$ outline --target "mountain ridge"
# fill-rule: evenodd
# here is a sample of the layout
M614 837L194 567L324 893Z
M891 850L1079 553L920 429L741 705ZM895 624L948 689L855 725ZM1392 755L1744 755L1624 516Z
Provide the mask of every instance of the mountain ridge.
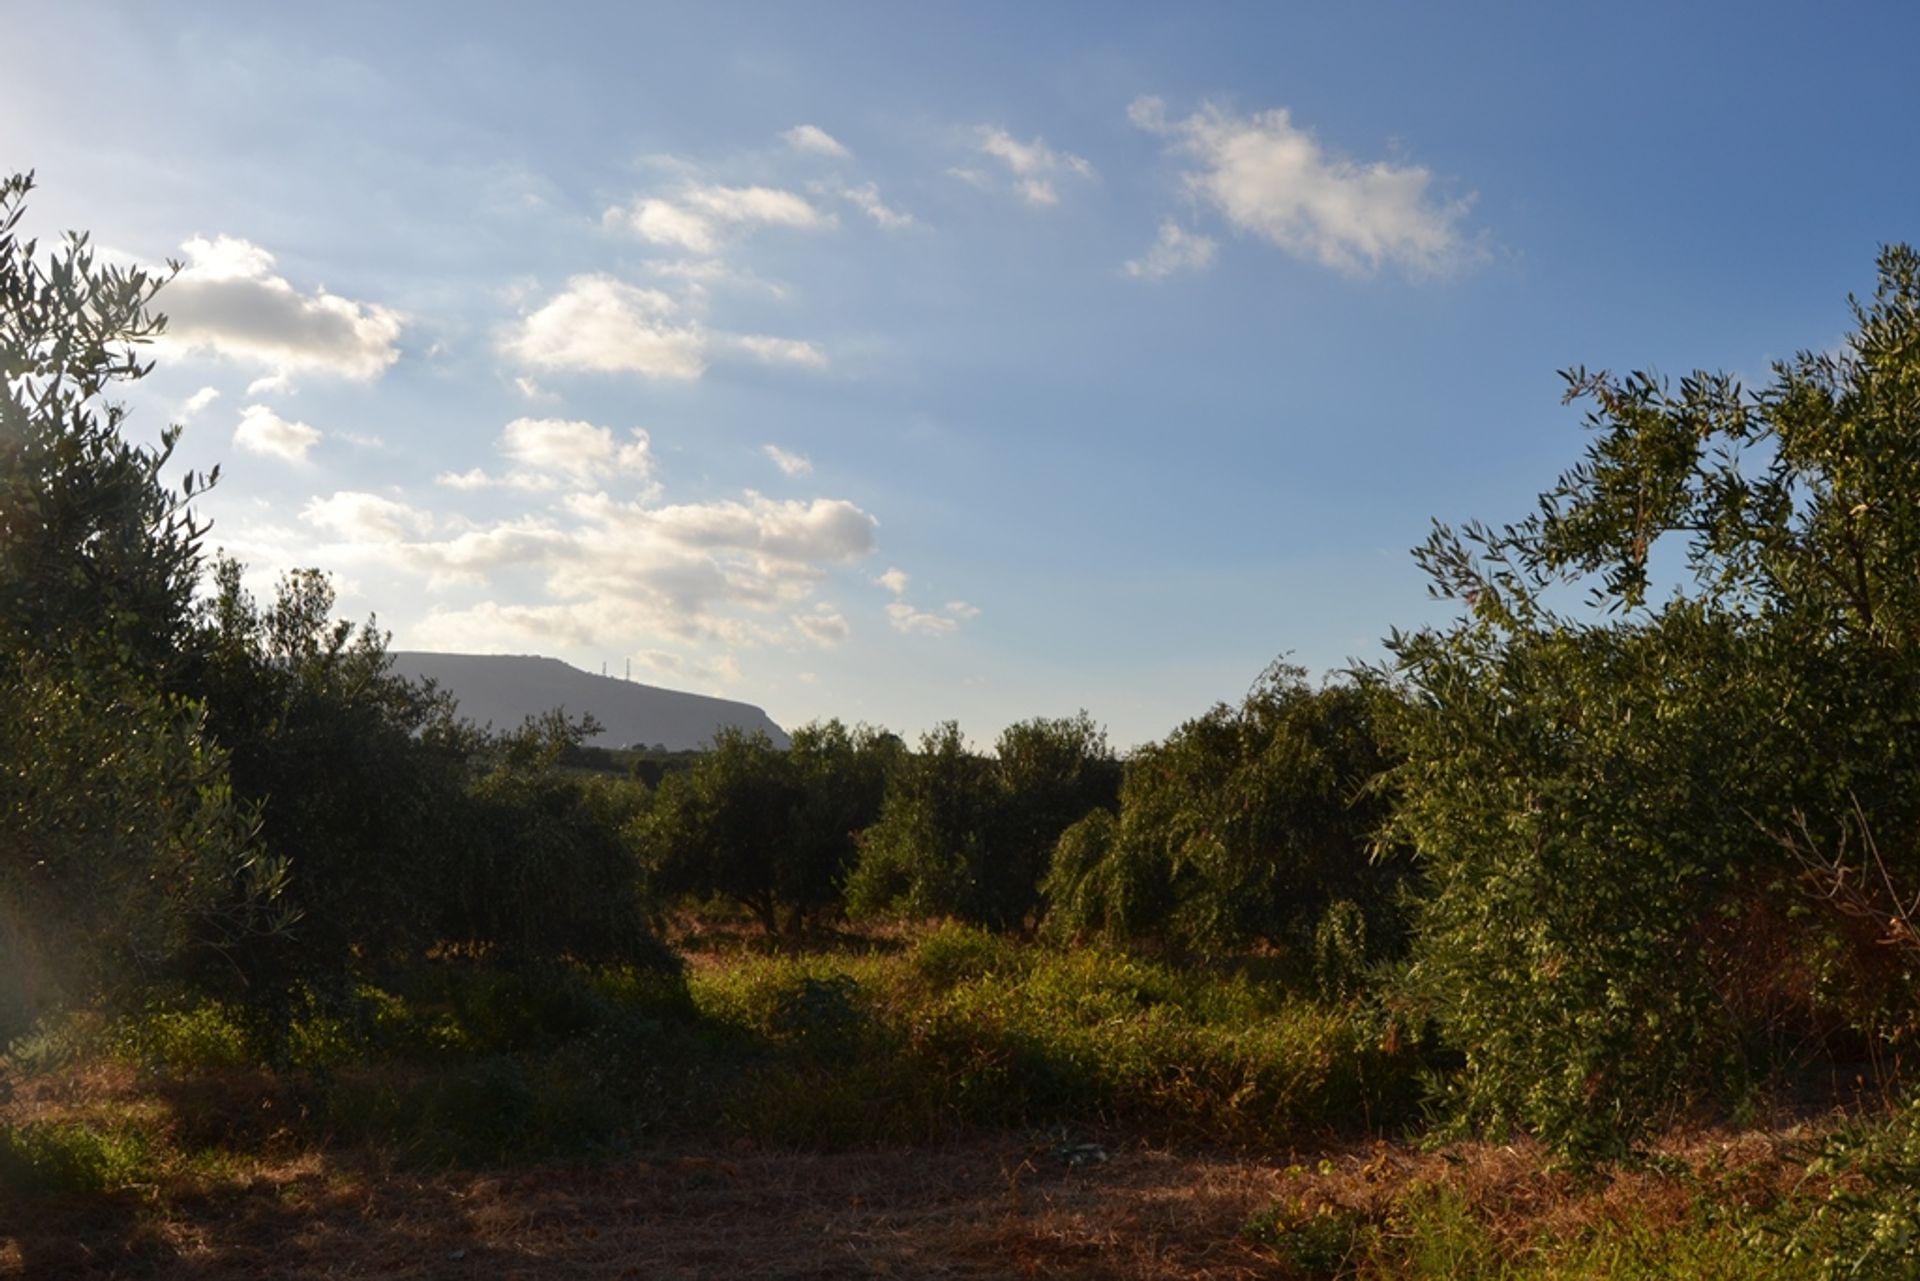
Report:
M484 655L418 651L391 652L394 673L413 679L431 680L455 699L462 718L499 730L516 729L525 719L560 707L573 714L590 713L604 728L586 741L589 745L609 748L662 745L672 751L707 747L720 730L730 728L763 733L783 749L791 743L787 733L755 704L685 692L587 672L556 658L534 655Z

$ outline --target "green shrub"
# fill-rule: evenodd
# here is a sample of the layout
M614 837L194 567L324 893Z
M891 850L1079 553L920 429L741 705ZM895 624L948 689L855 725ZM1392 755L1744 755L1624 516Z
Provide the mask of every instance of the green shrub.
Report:
M217 1072L258 1065L259 1056L246 1027L228 1007L216 1002L202 1001L183 1008L160 1006L122 1018L113 1027L111 1037L116 1056L150 1071L177 1073Z
M954 921L945 921L917 941L910 954L909 964L917 977L935 991L944 991L965 980L977 979L996 972L1013 970L1019 963L1019 951L1002 938L977 927Z
M1243 1237L1269 1247L1292 1273L1315 1281L1358 1275L1359 1267L1377 1239L1377 1229L1363 1216L1353 1211L1322 1204L1312 1213L1302 1213L1296 1209L1276 1205L1252 1215L1242 1228Z
M1323 914L1340 901L1355 904L1379 926L1362 935L1370 960L1396 950L1402 940L1394 891L1405 873L1399 861L1373 859L1369 846L1386 814L1384 794L1372 785L1393 760L1380 735L1373 691L1352 685L1307 686L1301 669L1278 663L1238 707L1219 706L1129 758L1116 819L1091 815L1061 836L1046 881L1050 927L1064 937L1101 935L1113 941L1155 937L1213 955L1259 943L1307 947Z
M151 1139L141 1130L130 1127L104 1129L82 1124L33 1124L0 1126L0 1186L17 1195L56 1193L100 1194L119 1191L154 1179L155 1148Z

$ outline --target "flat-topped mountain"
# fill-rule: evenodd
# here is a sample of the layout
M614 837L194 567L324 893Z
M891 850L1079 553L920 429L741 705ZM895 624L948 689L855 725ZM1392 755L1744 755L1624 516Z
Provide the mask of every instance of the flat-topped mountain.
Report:
M587 742L595 747L664 746L671 750L695 749L709 745L719 730L729 727L764 733L781 748L789 744L788 735L757 706L588 673L556 659L532 656L397 652L392 654L394 672L413 679L431 679L455 698L462 718L503 731L516 728L528 717L562 707L571 714L589 713L604 729Z

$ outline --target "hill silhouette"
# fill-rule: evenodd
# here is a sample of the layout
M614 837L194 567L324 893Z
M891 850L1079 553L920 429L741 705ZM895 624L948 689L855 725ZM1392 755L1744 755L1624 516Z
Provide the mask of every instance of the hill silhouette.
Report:
M431 679L457 699L462 718L503 730L518 727L527 717L558 708L592 715L604 728L587 743L601 747L663 746L672 751L706 747L723 727L765 733L777 746L787 747L790 738L761 708L747 703L684 692L585 672L557 659L527 655L476 655L416 652L393 652L393 671L408 678Z

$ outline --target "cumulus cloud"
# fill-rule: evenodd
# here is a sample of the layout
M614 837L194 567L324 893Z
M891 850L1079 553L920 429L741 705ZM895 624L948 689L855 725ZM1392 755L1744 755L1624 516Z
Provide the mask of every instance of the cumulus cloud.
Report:
M309 452L322 437L322 433L306 423L286 420L265 405L253 404L243 408L233 439L236 447L253 453L277 457L292 462L305 462Z
M647 481L651 476L654 462L648 432L635 428L624 441L609 428L580 420L520 418L506 424L499 442L500 454L517 467L501 475L476 467L464 472L443 472L434 479L442 487L466 491L501 488L530 492L589 487L614 476Z
M795 150L834 158L851 158L851 151L823 129L811 124L800 124L781 133L781 137Z
M355 491L339 491L327 497L315 497L306 504L301 513L301 518L309 524L346 542L358 544L386 544L427 533L434 523L429 515L405 504L370 493Z
M894 567L875 577L874 581L896 597L903 595L910 582L910 577L904 570Z
M608 373L625 371L663 380L694 380L702 377L714 355L736 353L758 362L818 368L828 365L827 355L815 343L783 337L732 334L707 329L695 319L684 316L679 302L660 290L637 287L603 274L571 277L565 289L525 317L503 343L505 352L544 369Z
M1162 220L1155 243L1139 258L1127 261L1123 267L1125 274L1135 278L1159 280L1181 271L1200 271L1211 265L1216 255L1217 243L1212 238L1185 230L1172 219Z
M1169 119L1162 100L1142 97L1129 107L1129 118L1139 127L1169 139L1173 149L1194 165L1183 177L1189 191L1221 213L1237 230L1260 236L1289 253L1352 274L1368 273L1390 263L1418 276L1440 274L1458 268L1477 256L1461 229L1472 198L1446 199L1435 193L1432 171L1420 166L1356 161L1328 153L1311 133L1296 126L1285 108L1242 117L1210 105L1181 120Z
M776 465L782 473L789 477L807 476L812 470L811 460L806 456L788 451L770 443L763 446L762 453Z
M686 184L671 196L641 196L625 206L610 207L602 217L606 226L626 230L652 244L683 249L708 256L719 252L729 232L768 226L800 230L821 230L836 225L834 214L821 210L797 192L759 185L739 187L694 182Z
M617 439L610 428L576 420L518 418L507 424L502 437L502 451L507 457L537 471L560 474L578 483L586 483L615 473L644 478L651 474L653 463L648 432L634 428L625 442Z
M882 200L876 183L870 181L858 186L843 188L840 194L844 199L869 216L876 223L889 231L912 225L914 220L910 214L890 208Z
M397 360L402 315L381 305L344 298L320 289L304 294L274 271L274 255L244 240L222 236L190 239L182 247L187 265L165 290L165 309L170 319L164 345L175 352L200 352L269 368L282 385L295 373L315 372L359 379L376 378Z
M999 161L1011 172L1017 192L1031 204L1046 206L1057 204L1060 196L1054 182L1065 175L1085 179L1094 177L1094 167L1085 158L1069 153L1055 151L1038 137L1023 143L1002 128L983 126L978 129L976 147L983 154ZM962 170L955 174L973 179L979 176L976 171Z
M378 494L345 491L311 500L300 514L305 525L331 538L330 562L414 576L433 592L532 580L533 597L499 598L435 613L432 627L411 637L478 647L483 634L520 647L609 647L624 653L638 643L834 644L847 630L838 610L812 601L831 567L871 555L878 522L846 500L777 501L748 490L740 499L661 505L651 493L627 502L601 492L564 494L547 510L488 523L435 515Z
M527 316L505 345L508 352L541 368L599 372L631 372L658 379L690 380L699 378L707 367L704 339L696 326L677 322L678 306L671 297L657 290L639 288L605 275L572 276L564 290Z

